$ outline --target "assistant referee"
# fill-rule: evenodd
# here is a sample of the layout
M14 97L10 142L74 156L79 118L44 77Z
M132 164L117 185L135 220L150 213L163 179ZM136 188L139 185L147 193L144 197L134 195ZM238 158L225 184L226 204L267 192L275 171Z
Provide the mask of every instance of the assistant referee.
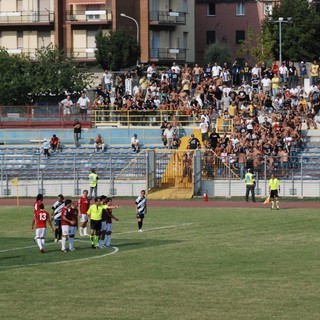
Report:
M274 173L273 175L272 173L271 178L269 181L269 193L271 201L271 210L275 209L279 210L279 206L278 195L280 192L280 183L278 179L274 177Z

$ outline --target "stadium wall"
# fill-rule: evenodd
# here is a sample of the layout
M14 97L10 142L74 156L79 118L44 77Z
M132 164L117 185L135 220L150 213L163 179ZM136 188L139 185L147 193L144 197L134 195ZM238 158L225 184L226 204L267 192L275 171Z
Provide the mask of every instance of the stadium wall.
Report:
M222 180L202 180L201 188L199 195L203 195L207 191L209 197L226 197L245 196L246 188L244 180L240 181L229 180L220 181ZM307 197L320 197L320 180L283 180L279 179L280 183L280 197L296 197L300 198ZM268 196L268 180L259 180L256 187L255 193L258 198L260 196L264 198Z
M83 190L88 189L89 191L89 185L88 181L80 181L78 184L76 181L66 180L45 180L42 185L40 181L20 181L17 187L9 182L8 186L3 180L1 184L1 196L22 197L34 197L39 193L52 197L62 194L66 197L75 197L81 195ZM122 197L133 197L138 195L142 189L146 189L146 180L140 180L131 181L123 180L116 180L113 185L110 181L99 180L98 187L98 195L102 195ZM7 190L9 190L9 194L6 196Z
M107 145L130 145L130 141L133 134L137 134L140 142L145 145L153 145L162 144L161 139L161 132L160 128L148 128L144 129L138 128L103 128L83 129L81 137L80 143L84 145L93 144L94 140L98 133L103 137ZM45 138L50 139L54 133L60 138L62 144L74 144L73 135L73 128L68 129L4 129L0 130L0 143L5 145L16 144L30 144L30 140L42 140ZM180 137L187 135L191 135L193 129L180 129Z
M38 193L43 193L48 196L55 196L61 193L69 197L74 197L79 195L85 189L89 188L88 182L80 179L79 183L71 180L45 180L42 185L39 181L21 181L18 186L14 186L9 182L8 186L4 181L0 181L1 185L1 197L9 196L14 197L18 196L23 197L33 197ZM235 197L244 197L246 189L244 181L240 181L202 180L201 187L199 194L195 194L195 196L202 196L204 192L207 192L209 197L224 197L228 198ZM119 197L132 197L137 195L143 189L147 189L147 184L145 180L115 180L113 184L112 181L100 180L98 186L98 194L102 194ZM320 181L314 180L302 180L296 181L284 180L280 180L280 189L281 187L280 197L291 197L295 198L314 197L320 197ZM256 189L256 197L264 198L268 196L268 181L259 180ZM10 195L5 194L6 189L10 190Z

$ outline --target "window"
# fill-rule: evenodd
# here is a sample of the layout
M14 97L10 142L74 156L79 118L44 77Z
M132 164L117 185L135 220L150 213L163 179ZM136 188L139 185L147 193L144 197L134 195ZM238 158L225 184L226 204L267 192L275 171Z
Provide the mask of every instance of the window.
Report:
M22 10L23 10L23 1L21 0L17 0L16 3L16 5L17 11Z
M86 15L87 21L94 20L100 20L100 15L98 14L94 14L94 13L92 14L88 14ZM93 11L91 12L99 11L99 6L95 5L87 5L86 7L86 11Z
M87 48L93 49L91 48L96 48L95 37L97 33L97 31L95 30L88 30L87 33Z
M182 12L187 13L188 13L188 0L183 0L182 8Z
M188 32L183 32L183 48L186 49L188 48Z
M17 34L17 48L19 49L23 49L23 31L18 31Z
M51 44L51 32L49 31L38 31L38 49L44 48Z
M237 30L236 33L236 44L241 44L241 42L245 40L245 31L243 30Z
M236 3L236 15L245 15L245 6L243 2L240 2Z
M216 35L214 30L208 30L206 33L206 44L212 44L216 42Z
M264 15L268 16L271 15L272 15L272 2L265 2L264 5Z
M216 14L216 12L215 3L209 3L208 6L208 16L215 16Z

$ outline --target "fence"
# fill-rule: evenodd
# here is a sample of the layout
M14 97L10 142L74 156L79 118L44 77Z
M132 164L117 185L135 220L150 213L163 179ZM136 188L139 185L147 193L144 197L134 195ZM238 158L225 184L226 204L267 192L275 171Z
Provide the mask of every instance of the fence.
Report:
M281 196L320 197L319 157L302 155L288 157L288 161L283 161L279 158L275 157L272 162L272 166L267 156L260 157L252 162L247 161L245 165L240 164L237 157L228 156L224 158L213 155L209 156L202 152L195 152L191 157L190 170L184 170L183 152L173 151L159 152L151 150L137 154L127 153L101 154L64 154L48 159L39 154L26 156L18 155L1 155L0 189L2 197L15 196L33 196L39 192L49 196L55 196L60 193L71 196L78 196L82 190L88 188L88 175L91 168L95 168L100 178L99 183L99 193L121 196L132 196L137 194L141 188L147 188L150 171L154 175L156 183L152 186L156 188L163 187L194 187L194 195L200 195L206 190L210 196L220 196L229 197L243 195L244 182L241 178L248 166L257 176L256 194L264 197L268 192L268 181L272 172L282 183ZM197 156L202 165L198 167L192 164L197 162ZM154 152L154 162L149 160Z
M70 125L76 119L80 119L84 124L96 127L120 127L124 128L141 127L160 127L163 121L173 122L177 124L179 128L188 127L194 128L199 126L202 109L197 112L192 112L188 110L119 110L114 104L107 108L103 107L94 109L89 109L85 120L79 113L79 107L75 105L72 107L71 114L65 114L62 106L50 105L38 106L0 106L0 126L5 127L11 127L15 124L18 128L29 127L36 127L41 125L46 126L58 126L63 128ZM219 117L210 125L216 128L218 133L231 133L233 129L233 120L226 120Z

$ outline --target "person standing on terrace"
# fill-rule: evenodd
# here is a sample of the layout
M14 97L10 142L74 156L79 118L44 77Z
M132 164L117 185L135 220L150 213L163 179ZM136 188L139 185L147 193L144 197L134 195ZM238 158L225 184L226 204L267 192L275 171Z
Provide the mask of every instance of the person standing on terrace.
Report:
M78 119L75 119L73 126L74 132L74 138L75 146L78 147L79 147L79 139L81 139L81 124Z
M86 121L87 119L87 115L88 109L90 106L90 99L87 97L85 92L84 91L79 99L78 98L77 105L78 105L80 109L80 113L82 121Z

